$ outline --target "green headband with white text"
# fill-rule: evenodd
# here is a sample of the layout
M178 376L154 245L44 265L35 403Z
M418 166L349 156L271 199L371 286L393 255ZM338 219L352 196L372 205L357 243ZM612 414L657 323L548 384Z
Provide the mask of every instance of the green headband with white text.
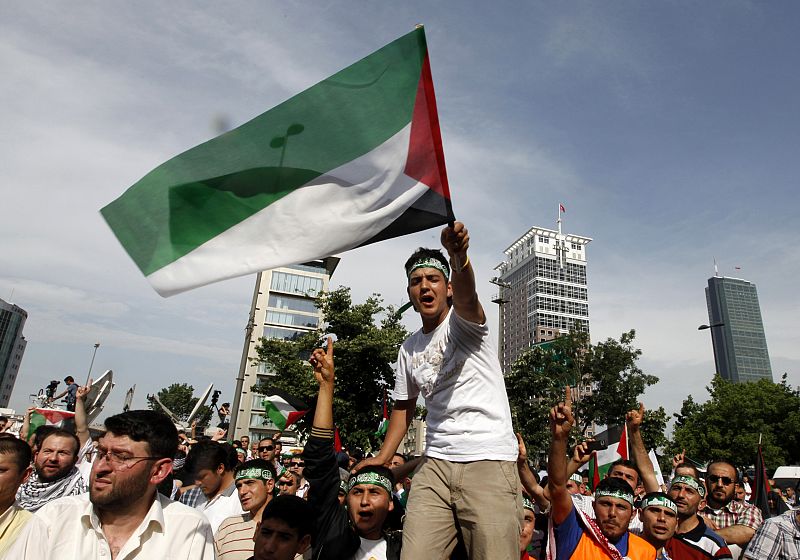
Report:
M534 505L532 501L526 496L523 495L523 508L531 511L535 513Z
M392 484L388 478L375 472L363 472L355 475L351 477L348 483L348 492L353 489L356 485L365 484L370 484L379 486L386 490L391 496L392 490Z
M634 500L633 493L619 490L605 490L599 489L595 491L595 499L605 496L619 499L623 500L627 502L633 506Z
M264 469L255 467L250 467L236 472L235 479L237 481L243 479L250 479L267 481L273 479L272 473L268 469Z
M695 490L699 493L701 497L705 497L706 491L704 485L694 478L690 476L682 475L678 475L673 478L670 485L679 484L683 484Z
M642 499L641 506L642 511L648 507L655 506L663 507L669 509L677 514L677 507L674 501L667 497L662 495L655 495L657 496L646 497Z

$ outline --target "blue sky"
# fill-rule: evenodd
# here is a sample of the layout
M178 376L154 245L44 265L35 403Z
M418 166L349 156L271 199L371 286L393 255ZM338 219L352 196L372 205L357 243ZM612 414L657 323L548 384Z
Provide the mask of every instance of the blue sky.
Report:
M134 405L144 406L145 396L172 382L191 382L198 391L212 381L231 398L254 277L235 279L163 300L150 289L97 212L160 162L213 136L220 121L237 126L423 23L428 37L455 213L470 229L480 293L495 331L498 319L488 282L506 247L533 225L554 227L558 202L566 206L564 230L594 238L588 249L592 339L598 341L635 327L644 370L662 378L645 396L645 404L676 411L688 393L703 401L714 369L709 336L695 328L708 320L703 289L717 259L721 273L757 283L775 378L788 371L791 384L800 385L800 356L794 320L800 310L795 286L800 273L797 227L800 130L800 5L793 2L437 2L392 3L170 2L13 3L6 6L0 26L2 195L0 205L0 296L28 310L28 346L10 406L24 410L31 392L69 373L84 379L95 341L101 343L93 371L114 368L117 384L107 410L119 410L127 387L138 385ZM436 230L345 253L333 283L351 286L357 301L376 291L398 305L405 296L401 264L414 247L439 243Z

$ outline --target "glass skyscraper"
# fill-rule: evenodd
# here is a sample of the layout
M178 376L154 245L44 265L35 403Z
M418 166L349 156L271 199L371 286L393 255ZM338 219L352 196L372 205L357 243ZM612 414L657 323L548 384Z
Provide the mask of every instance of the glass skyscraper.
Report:
M748 382L763 379L772 380L772 373L756 287L753 283L740 279L715 276L708 279L708 286L705 291L717 372L725 379L734 382ZM722 323L719 327L713 326Z
M22 333L27 316L27 312L16 305L8 303L0 298L0 408L7 408L26 346L26 341Z

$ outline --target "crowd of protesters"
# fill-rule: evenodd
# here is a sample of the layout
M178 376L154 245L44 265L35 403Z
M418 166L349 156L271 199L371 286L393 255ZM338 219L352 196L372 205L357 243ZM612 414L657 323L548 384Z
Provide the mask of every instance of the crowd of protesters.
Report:
M95 441L90 437L84 406L89 387L73 387L68 392L75 413L73 429L40 427L31 433L30 408L19 435L0 432L0 559L110 558L259 560L548 559L800 559L800 516L795 489L774 489L766 512L746 501L754 486L735 465L721 458L700 469L680 454L674 458L672 475L660 482L639 432L645 407L629 411L625 419L632 457L614 462L605 478L592 488L584 468L591 455L587 441L569 449L574 424L570 388L549 413L551 438L545 473L531 467L523 439L514 433L500 366L488 338L485 315L476 294L466 227L456 222L441 234L448 259L438 250L420 249L405 263L409 297L423 324L400 348L392 414L382 448L372 456L336 450L334 442L335 349L330 339L308 358L320 388L311 428L301 454L284 453L280 433L252 442L248 436L229 442L222 427L209 437L179 431L166 415L150 410L128 411L105 419L105 430ZM421 393L428 409L425 455L414 459L397 453Z

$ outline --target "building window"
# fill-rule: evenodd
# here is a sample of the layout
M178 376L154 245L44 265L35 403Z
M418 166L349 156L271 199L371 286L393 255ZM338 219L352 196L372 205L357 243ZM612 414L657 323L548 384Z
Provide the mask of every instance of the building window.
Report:
M263 335L265 338L272 339L280 339L292 341L297 339L308 331L301 331L277 327L268 326L264 328Z
M276 271L272 273L272 276L270 289L284 292L315 295L319 294L323 288L323 282L321 278L318 278Z
M308 313L319 313L314 300L304 297L293 296L275 293L270 293L268 300L268 308L280 309Z
M319 326L319 318L316 316L268 310L266 316L266 323L275 323L290 326L316 328Z

